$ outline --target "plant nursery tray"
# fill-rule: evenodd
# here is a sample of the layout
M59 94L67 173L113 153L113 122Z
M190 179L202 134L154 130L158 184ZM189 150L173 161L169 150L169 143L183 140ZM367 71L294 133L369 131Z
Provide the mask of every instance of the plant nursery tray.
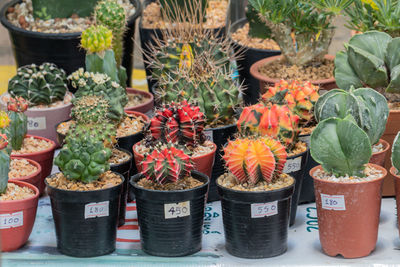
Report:
M399 233L396 224L395 198L383 198L378 240L376 248L368 257L356 259L345 259L339 256L331 257L324 255L319 242L315 203L298 206L296 222L289 230L288 243L288 250L283 255L271 258L252 260L242 259L231 256L225 251L221 207L220 202L207 203L205 215L205 224L203 232L203 247L201 251L191 256L176 258L155 257L147 255L140 250L140 240L135 203L129 203L127 209L126 224L118 229L117 238L117 250L110 255L92 258L75 258L62 255L57 250L55 232L49 199L46 195L40 199L34 228L27 244L17 251L1 254L1 266L5 267L14 266L58 266L104 266L200 266L243 266L247 265L256 266L306 266L339 266L350 265L354 266L377 265L394 265L400 263L400 257L399 253L400 245Z

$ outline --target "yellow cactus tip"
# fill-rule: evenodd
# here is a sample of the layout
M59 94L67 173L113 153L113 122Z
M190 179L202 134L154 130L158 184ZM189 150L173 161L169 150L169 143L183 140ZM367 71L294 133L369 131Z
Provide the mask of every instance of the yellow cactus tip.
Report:
M10 120L6 112L2 111L0 111L0 129L3 129L9 126L10 122Z

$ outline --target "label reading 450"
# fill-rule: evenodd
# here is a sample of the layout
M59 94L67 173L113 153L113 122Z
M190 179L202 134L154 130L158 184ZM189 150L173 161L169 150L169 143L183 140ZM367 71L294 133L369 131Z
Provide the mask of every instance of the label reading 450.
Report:
M21 210L20 212L16 212L11 214L0 214L0 229L4 229L22 226L23 224L23 213Z
M263 203L255 203L251 204L251 218L257 218L266 217L278 214L278 201L273 201L275 202Z
M186 201L184 202L174 203L164 204L164 209L165 219L168 219L181 217L190 216L190 201Z

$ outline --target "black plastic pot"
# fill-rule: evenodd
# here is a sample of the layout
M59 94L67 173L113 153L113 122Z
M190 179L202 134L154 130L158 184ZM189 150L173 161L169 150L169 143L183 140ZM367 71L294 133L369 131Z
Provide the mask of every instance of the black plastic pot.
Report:
M57 241L57 249L63 254L76 257L91 257L104 255L113 252L115 248L119 208L121 192L124 181L118 185L107 189L88 191L71 191L59 189L50 186L45 179L47 187L47 191L50 197L53 217L55 225ZM98 212L108 209L108 216L103 216L90 218L88 213L94 211L95 207L87 205L96 203L100 203Z
M297 212L297 208L299 203L299 199L303 181L305 169L307 162L309 152L309 148L306 151L300 154L293 156L288 157L285 165L284 172L292 176L296 181L295 189L291 201L290 226L294 225Z
M222 157L223 153L223 148L228 141L228 140L233 138L235 133L237 132L237 128L235 124L231 124L233 125L224 126L216 128L206 129L205 131L207 138L214 142L217 146L215 157L214 165L212 170L212 174L210 178L210 186L207 200L208 202L217 201L220 199L217 189L216 181L222 174L226 172L224 159L223 161Z
M287 249L287 241L291 201L295 186L294 184L278 190L253 192L232 190L218 185L218 191L221 197L222 212L225 236L225 246L228 252L237 257L254 259L271 257L283 254ZM267 207L269 211L278 210L267 216L258 216L256 212L251 211L258 208L256 206L263 208ZM266 203L271 203L271 206L264 205Z
M45 33L30 31L15 26L9 22L6 16L7 9L22 1L20 0L13 0L1 8L0 17L1 23L8 29L15 59L18 67L34 63L39 64L46 62L50 62L54 63L59 67L65 70L69 74L81 67L85 67L85 53L83 49L80 49L80 32L76 33ZM122 64L127 70L129 86L132 72L133 50L133 43L136 19L142 14L142 6L140 0L130 0L136 9L136 13L129 18L127 25L127 31L124 40L124 50Z
M129 155L130 159L126 161L119 164L111 164L110 166L110 170L117 173L121 174L124 178L125 179L122 187L121 193L120 208L118 222L118 227L119 227L125 224L126 211L126 207L128 198L128 187L130 176L130 171L132 163L133 158L132 153L126 150L121 148L117 148L117 149L126 153Z
M319 165L312 157L310 152L307 156L307 161L304 173L303 183L302 186L299 200L299 204L303 204L308 203L315 202L314 184L314 180L310 175L309 173L312 168ZM301 139L309 145L309 141L310 135L304 135L299 137L301 138Z
M234 47L235 51L242 51L243 56L237 61L238 69L240 80L247 89L243 92L244 103L248 105L257 103L259 99L260 95L260 91L259 80L255 79L250 73L250 68L252 64L264 58L279 55L282 53L278 50L271 50L257 49L249 47L245 47L238 43L232 40L234 43ZM242 27L247 23L247 19L244 18L237 21L231 25L229 32L231 34L238 29Z
M143 177L139 174L133 176L130 181L131 187L136 197L136 203L142 250L150 255L172 257L183 256L192 254L201 250L202 232L205 203L205 198L207 193L209 182L209 178L205 175L196 171L192 171L192 177L205 183L200 186L189 190L175 191L160 191L144 189L135 183ZM173 218L177 211L175 204L185 202L187 205L181 205L182 212L186 208L185 216ZM186 212L190 210L189 214Z

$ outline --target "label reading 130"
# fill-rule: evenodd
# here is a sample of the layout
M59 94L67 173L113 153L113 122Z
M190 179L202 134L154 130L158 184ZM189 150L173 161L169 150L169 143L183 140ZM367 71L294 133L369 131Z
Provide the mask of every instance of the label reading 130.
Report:
M190 216L190 201L184 201L186 202L174 203L164 204L164 209L165 219L168 219L181 217Z
M257 218L266 217L278 214L278 201L273 201L275 202L263 203L255 203L251 204L251 218Z

